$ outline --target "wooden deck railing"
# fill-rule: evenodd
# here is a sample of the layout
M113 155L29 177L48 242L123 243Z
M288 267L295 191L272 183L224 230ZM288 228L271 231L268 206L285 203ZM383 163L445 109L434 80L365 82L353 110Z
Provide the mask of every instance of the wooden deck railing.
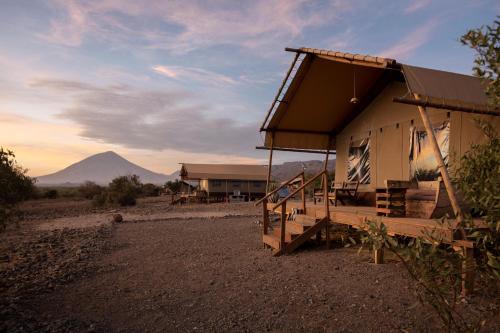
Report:
M304 181L304 171L302 171L295 176L291 178L272 191L268 193L262 198L255 202L255 206L259 205L261 203L272 195L276 193L281 189L287 186L294 180L299 177L303 178L302 179L302 184ZM305 195L304 198L305 200Z
M256 202L255 205L262 204L263 210L263 234L267 236L269 225L269 210L275 211L279 207L281 206L280 219L280 251L285 252L286 227L287 213L287 201L301 191L302 209L304 215L306 212L306 207L305 188L320 177L324 177L322 183L324 196L325 214L327 219L329 216L328 183L328 175L327 170L323 170L311 178L306 183L305 179L305 175L303 171L288 180ZM301 177L301 185L277 203L270 209L268 207L269 197L288 185L294 180L299 177ZM326 234L327 246L329 246L329 239L328 224Z
M305 191L305 187L309 185L319 177L327 173L324 169L306 182L304 183L283 199L277 203L272 207L272 210L274 210L285 203L296 194L300 191L301 192Z

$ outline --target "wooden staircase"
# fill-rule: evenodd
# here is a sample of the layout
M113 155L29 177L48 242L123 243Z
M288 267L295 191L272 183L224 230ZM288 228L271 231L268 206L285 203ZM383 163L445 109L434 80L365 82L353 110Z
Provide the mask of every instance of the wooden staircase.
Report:
M296 216L294 220L286 222L286 226L284 248L282 249L280 245L281 227L274 228L271 233L263 235L263 242L267 245L275 250L274 255L278 256L282 254L290 254L302 244L316 235L326 226L327 222L326 218L316 221L316 218L301 214Z
M323 183L327 184L327 174L325 170L305 182L304 176L303 172L289 180L257 202L256 205L262 204L263 208L263 240L264 244L274 249L274 256L291 253L302 244L316 235L317 239L321 239L321 232L324 227L326 231L327 248L329 245L329 215L328 200L324 200L325 206L325 217L321 219L306 215L305 187L310 184L319 177L323 175ZM268 198L290 182L298 177L302 177L301 186L295 190L285 198L275 204L268 207ZM302 194L302 208L299 213L291 214L287 213L286 202L299 192ZM275 212L280 214L280 225L270 230L269 212ZM325 195L327 195L327 190L325 184Z

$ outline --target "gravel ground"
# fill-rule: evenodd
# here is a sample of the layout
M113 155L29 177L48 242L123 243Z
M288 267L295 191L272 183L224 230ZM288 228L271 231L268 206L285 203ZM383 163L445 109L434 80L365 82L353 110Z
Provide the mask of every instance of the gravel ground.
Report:
M126 216L156 216L164 212L185 213L184 218L127 220L119 224L110 223L84 228L41 230L38 225L48 219L72 216L81 218L87 213L74 208L63 209L56 202L54 210L39 210L43 219L37 220L35 214L18 229L12 229L0 236L0 331L13 332L308 332L399 332L436 331L435 322L413 297L412 284L401 265L390 258L385 265L374 265L369 255L352 248L339 248L328 250L312 245L292 255L276 258L262 246L259 227L254 216L259 212L250 204L193 205L169 208L160 200L144 201L136 207L119 211ZM479 294L463 306L498 317L498 303L484 302L486 296ZM221 211L238 211L242 217L226 217L200 218L202 212L214 217ZM498 321L490 321L487 331L498 331ZM104 212L100 211L88 214L90 219Z

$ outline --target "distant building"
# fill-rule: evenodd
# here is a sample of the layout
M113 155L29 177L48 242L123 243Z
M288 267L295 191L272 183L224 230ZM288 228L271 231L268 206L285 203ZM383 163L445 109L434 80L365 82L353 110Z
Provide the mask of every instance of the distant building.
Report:
M265 194L268 168L262 165L243 165L221 164L199 164L183 163L180 172L180 176L183 181L198 181L200 190L205 191L209 200L221 201L227 199L254 200L261 197Z

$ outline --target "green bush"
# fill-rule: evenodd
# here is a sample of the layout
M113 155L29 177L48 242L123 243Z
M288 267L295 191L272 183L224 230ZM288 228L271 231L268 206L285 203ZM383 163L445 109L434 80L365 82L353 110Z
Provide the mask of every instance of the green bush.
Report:
M161 188L151 183L147 183L142 186L141 193L144 197L155 197L160 195Z
M141 192L142 185L137 175L132 175L130 176L121 176L116 178L109 184L107 192L107 203L112 204L118 204L122 206L128 206L135 205L137 198Z
M174 181L169 181L165 183L165 188L169 189L173 192L171 193L179 193L181 189L182 182L177 179Z
M492 275L500 281L500 136L490 123L482 122L477 122L488 140L483 144L475 144L471 148L461 159L460 167L457 172L457 180L458 186L473 214L478 215L483 217L487 224L487 228L483 228L472 233L468 237L474 240L477 248L476 252L479 257L479 268L485 270L488 275ZM467 219L467 227L474 228L473 219Z
M87 181L78 187L78 191L81 196L86 199L93 199L94 197L103 193L104 189L102 186L98 185L95 182Z
M59 192L55 189L49 189L45 191L44 196L45 198L50 199L55 199L59 197Z
M6 228L7 223L14 219L16 212L16 205L20 202L29 198L33 195L34 189L34 184L35 180L26 175L27 171L17 164L14 153L9 150L5 150L0 146L0 229L2 230Z
M106 205L107 199L107 193L105 192L101 192L103 193L97 194L92 198L92 205L96 207L101 207L105 205Z

